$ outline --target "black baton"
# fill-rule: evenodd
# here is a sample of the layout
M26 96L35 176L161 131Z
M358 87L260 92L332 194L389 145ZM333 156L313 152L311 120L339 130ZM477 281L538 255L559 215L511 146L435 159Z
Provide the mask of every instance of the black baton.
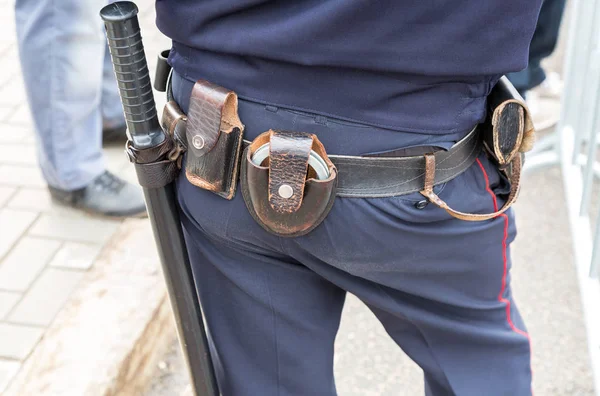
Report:
M193 388L196 396L218 396L219 392L210 355L201 309L195 287L182 229L180 222L174 183L171 182L162 187L156 188L143 188L148 212L160 258L163 272L176 322L180 342L188 368ZM126 1L111 3L99 12L105 24L109 47L118 85L131 143L134 149L145 151L145 159L153 155L153 149L157 148L155 161L163 161L164 153L160 153L158 147L165 142L166 136L159 124L137 16L138 8L134 3Z

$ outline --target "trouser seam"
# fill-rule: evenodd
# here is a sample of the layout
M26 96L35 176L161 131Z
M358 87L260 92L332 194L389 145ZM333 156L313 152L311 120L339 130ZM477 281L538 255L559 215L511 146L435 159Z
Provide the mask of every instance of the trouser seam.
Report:
M280 394L280 368L279 347L277 327L277 314L275 309L273 305L273 302L271 294L271 290L269 280L269 274L267 274L265 278L266 278L266 287L269 299L269 306L272 314L273 320L273 332L275 351L275 357L276 369L277 373L276 392L277 396L281 395Z

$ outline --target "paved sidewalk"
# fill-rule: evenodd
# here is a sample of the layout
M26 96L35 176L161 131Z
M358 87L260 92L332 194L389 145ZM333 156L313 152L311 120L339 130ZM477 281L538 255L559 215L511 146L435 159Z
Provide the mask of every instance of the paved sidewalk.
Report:
M0 395L43 336L45 331L85 274L91 268L102 249L106 248L121 222L94 217L55 205L51 202L43 180L37 166L32 123L26 101L17 52L14 18L14 0L0 0ZM142 26L152 26L145 42L151 69L159 49L168 48L168 42L153 26L152 1L139 1ZM109 169L129 180L135 180L133 169L125 158L122 145L105 149Z

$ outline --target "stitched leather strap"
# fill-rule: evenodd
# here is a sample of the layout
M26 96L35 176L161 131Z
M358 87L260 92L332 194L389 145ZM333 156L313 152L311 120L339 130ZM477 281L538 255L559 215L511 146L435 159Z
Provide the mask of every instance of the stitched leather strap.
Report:
M126 152L130 161L130 162L138 164L147 164L159 160L164 156L173 148L172 141L169 137L166 137L163 142L159 145L149 149L145 149L141 150L135 148L129 139L126 143Z
M187 118L175 101L171 100L166 103L164 107L161 119L161 125L163 129L172 139L174 147L168 155L169 160L177 163L178 170L181 168L181 157L183 153L187 151L186 129L187 123Z
M139 184L143 187L148 188L158 188L163 187L171 182L177 177L178 171L177 162L170 161L168 158L174 147L173 142L169 136L160 145L150 149L140 150L134 148L131 141L126 142L126 152L131 163L135 165Z
M436 164L435 156L428 153L425 157L426 164L425 187L420 193L429 199L429 201L440 207L452 216L459 219L469 221L482 221L491 219L500 215L510 208L517 198L520 186L520 182L522 163L522 154L516 155L512 160L508 172L509 180L511 184L511 189L507 200L503 207L493 213L485 214L473 214L457 211L449 207L433 190L435 175Z
M169 135L174 138L180 138L185 136L185 129L187 118L181 110L178 105L175 101L170 101L165 104L161 120L161 125L164 131ZM183 140L182 143L186 143Z
M305 133L294 133L283 131L270 131L269 174L269 203L274 210L280 213L290 213L295 212L301 207L310 153L313 143L313 139L312 135Z
M135 164L138 181L142 187L151 188L158 188L163 187L175 180L179 171L177 163L169 160L165 160L146 164Z

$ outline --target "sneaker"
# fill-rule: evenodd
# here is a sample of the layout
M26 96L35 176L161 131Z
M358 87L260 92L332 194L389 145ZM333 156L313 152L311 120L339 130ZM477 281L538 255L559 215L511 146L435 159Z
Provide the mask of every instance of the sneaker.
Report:
M124 181L106 170L104 173L97 177L87 187L72 191L67 191L48 186L52 200L61 204L82 210L89 213L112 217L146 217L147 215L144 198L140 187Z

